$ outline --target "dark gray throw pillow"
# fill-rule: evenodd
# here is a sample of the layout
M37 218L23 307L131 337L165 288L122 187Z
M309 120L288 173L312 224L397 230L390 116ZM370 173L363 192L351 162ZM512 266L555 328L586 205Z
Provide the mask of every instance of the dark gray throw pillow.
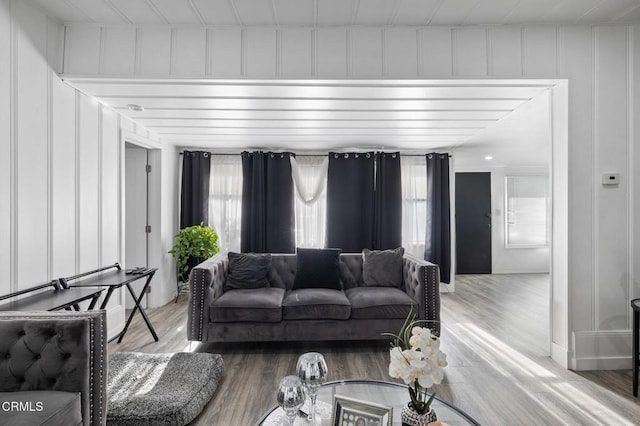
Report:
M404 248L400 248L385 250L376 250L372 251L367 249L363 249L363 280L365 286L389 286L401 288L403 280L402 276Z
M339 258L341 251L340 249L313 249L297 248L297 268L293 286L293 290L305 288L323 288L339 290L342 289L339 277Z
M224 285L224 291L235 289L253 289L265 287L269 287L269 283L267 279L267 275L271 262L271 254L240 253L230 252L228 254L229 263L227 280Z

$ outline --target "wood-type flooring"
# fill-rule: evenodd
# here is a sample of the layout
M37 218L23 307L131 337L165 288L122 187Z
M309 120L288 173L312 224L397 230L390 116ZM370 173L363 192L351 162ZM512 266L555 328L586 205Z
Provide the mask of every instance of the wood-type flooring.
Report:
M640 402L631 394L631 370L576 372L563 369L548 357L548 276L540 274L513 274L508 275L460 275L456 277L456 292L442 294L442 348L448 360L443 383L434 387L439 398L463 410L484 425L640 425ZM182 295L178 302L147 311L160 337L160 342L155 342L138 314L121 344L109 343L109 351L169 352L184 351L203 351L222 354L226 367L226 374L216 394L192 425L252 425L269 409L275 405L275 389L281 377L294 372L298 354L312 350L324 353L329 369L329 380L365 378L394 381L388 377L388 342L328 342L209 344L190 343L186 339L186 298Z

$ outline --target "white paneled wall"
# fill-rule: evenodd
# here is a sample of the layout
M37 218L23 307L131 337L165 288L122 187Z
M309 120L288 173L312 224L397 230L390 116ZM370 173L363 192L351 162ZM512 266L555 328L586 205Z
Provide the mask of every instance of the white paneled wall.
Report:
M489 53L487 41L487 31L482 28L465 28L453 31L453 74L459 76L470 76L479 77L488 75L488 65Z
M202 28L187 28L179 31L176 30L172 32L172 51L176 53L172 54L171 73L182 75L202 75L205 71L207 57L202 53L206 51L206 43L207 41L206 30Z
M242 60L242 33L239 29L209 29L207 32L207 56L208 60L207 75L226 76L235 76L243 73Z
M403 76L411 73L412 69L416 74L418 71L418 59L417 50L418 37L416 31L411 29L400 29L402 30L385 31L384 38L385 43L383 47L387 60L385 63L385 75L392 76Z
M65 49L70 49L64 53L64 63L65 69L74 69L79 73L91 73L101 69L100 64L102 55L109 54L116 58L121 59L114 44L125 36L120 30L103 31L99 28L95 28L76 26L76 27L65 27ZM113 46L109 49L101 49L101 38L105 39L104 45ZM122 43L123 48L127 43ZM131 41L127 44L131 47ZM168 33L163 30L163 34ZM147 34L151 33L148 29Z
M52 105L57 105L52 111L52 120L55 125L55 130L52 134L52 140L51 163L55 165L66 165L52 168L51 183L51 189L53 194L51 215L52 231L51 251L52 263L52 277L69 276L69 271L76 272L76 263L77 245L76 232L77 208L76 204L77 192L76 182L78 177L75 166L67 166L77 164L76 153L76 92L58 78L52 78L53 84Z
M523 60L524 75L530 76L547 75L556 75L557 71L557 53L558 39L557 34L558 30L554 27L532 27L523 29L522 39L523 47Z
M490 49L489 74L497 76L505 76L522 75L522 29L518 27L509 27L497 27L489 30Z
M120 147L118 131L118 125L119 116L111 110L102 107L101 111L102 115L100 141L100 184L99 191L102 195L100 206L100 222L101 226L100 233L100 258L102 264L111 264L119 260L120 234L112 231L120 228L120 211L119 207L120 195L119 190L121 170L120 165Z
M629 164L629 180L631 187L629 204L630 226L628 233L631 242L628 256L630 263L630 279L633 283L630 292L632 297L640 297L640 248L638 244L640 240L640 223L635 219L639 216L640 208L640 171L637 171L640 160L640 148L637 141L640 136L640 75L640 24L629 29L630 35L629 40L631 44L630 48L631 56L629 63L630 80L629 95L628 99L630 108L629 112L630 128L631 132L629 136L631 140L628 160Z
M629 289L628 272L629 228L629 172L627 159L630 148L628 114L624 113L628 110L629 71L627 65L628 55L627 28L620 26L595 28L595 41L596 61L594 65L595 79L594 97L596 101L594 105L594 169L600 171L596 176L596 231L598 236L596 257L598 264L596 279L594 322L595 330L619 330L628 326L628 314L627 316ZM600 186L601 174L609 171L619 173L624 177L617 187ZM601 244L605 241L616 242L612 245Z
M15 2L13 45L13 83L14 87L12 125L14 129L13 163L14 197L13 208L14 252L16 269L13 280L17 288L24 288L47 280L48 270L48 183L48 153L49 149L48 128L49 69L46 60L47 32L47 20L43 15L32 13L30 7Z
M98 103L92 99L77 93L76 98L76 106L77 110L76 121L78 138L76 146L77 164L77 173L79 177L77 184L77 245L78 249L76 260L79 270L84 271L90 270L100 266L99 252L100 244L100 227L99 218L101 195L98 190L100 183L99 169L100 165L99 146L100 129L99 124L100 116Z
M136 57L137 62L135 68L140 74L155 75L168 75L171 71L171 65L174 61L172 55L176 52L173 48L173 37L175 31L162 28L154 28L152 27L136 33L137 37L135 41L137 42Z
M0 0L0 7L2 11L0 15L0 50L3 58L10 59L0 61L0 99L5 100L0 109L0 183L0 233L0 283L5 283L3 289L7 293L9 283L13 282L13 270L11 266L13 261L12 238L12 213L13 183L13 173L12 154L14 146L12 142L14 130L12 123L12 109L14 88L11 84L13 71L12 29L11 4L11 0Z
M70 24L65 29L64 74L71 75L154 76L242 77L315 76L356 77L360 78L388 76L409 77L482 77L491 76L522 77L544 77L561 75L559 69L565 33L591 31L591 27L534 26L530 27L407 27L403 28L349 27L288 28L253 27L249 28L219 27L204 28L156 26L142 27L113 26L109 27L85 24Z
M447 28L426 28L418 31L418 38L420 45L417 55L421 65L419 68L419 76L427 75L435 77L449 77L453 76L453 58L452 31Z
M242 63L244 66L243 72L250 76L260 76L264 77L279 74L277 69L278 59L277 49L278 31L269 29L257 28L250 31L246 30L243 33L243 52ZM221 58L221 60L226 60L226 58Z
M108 74L130 74L134 73L136 64L136 28L112 29L105 28L104 32L110 33L103 36L103 42L101 45L103 56L111 59L100 64L102 72Z
M292 76L306 78L317 76L350 77L358 78L392 76L407 77L564 77L563 71L577 60L585 60L592 53L582 51L574 52L568 47L572 43L592 45L602 31L627 32L628 26L592 27L581 26L430 27L319 27L315 28L227 27L202 28L159 26L140 27L118 26L105 27L87 24L68 24L65 30L64 75L212 77L266 77ZM618 40L606 40L606 34L601 42L607 44ZM591 64L582 71L591 72Z
M346 30L341 28L324 28L315 31L315 71L317 76L338 77L343 76L348 74L347 62L348 52Z
M594 96L592 91L593 73L592 29L588 27L570 27L561 29L559 46L560 54L559 73L569 77L569 89L570 106L568 111L570 127L569 157L577 160L571 161L569 177L569 198L571 231L569 235L570 254L572 261L569 267L571 282L568 295L573 305L580 308L572 309L571 317L576 330L591 330L593 326L593 313L595 277L594 270L596 266L595 257L596 237L593 231L595 217L594 208L596 201L594 193L597 173L593 163L592 113Z
M64 83L56 74L59 64L63 28L49 20L29 2L0 0L0 92L0 294L5 294L121 260L120 177L120 121L131 127L132 131L149 136L147 131L127 122L116 113ZM122 56L97 32L86 29L68 29L99 63L107 51L123 61L127 55ZM124 315L120 297L113 295L109 311L108 322L110 336L123 327ZM134 64L130 61L122 68L106 62L98 69L124 72ZM84 54L69 60L73 66L86 66ZM112 38L125 45L119 32Z
M548 26L372 28L356 27L280 28L208 28L204 31L164 26L142 27L103 27L96 25L71 25L66 28L64 73L70 75L143 77L270 78L493 78L555 78L567 80L568 99L568 160L555 156L554 161L568 161L568 204L568 271L568 287L559 287L553 297L568 298L568 313L554 305L554 315L568 317L568 321L554 331L554 343L562 347L574 368L628 367L630 360L630 319L629 298L640 295L640 231L635 219L640 211L640 173L634 173L640 164L640 28L636 26ZM621 173L621 184L611 189L601 186L601 175L606 172ZM21 129L19 125L11 131L43 132L41 130ZM0 197L11 199L12 193L5 190ZM18 172L15 188L23 189ZM183 52L185 40L189 40L189 52ZM46 162L46 157L36 157L33 161ZM33 201L33 207L40 207L41 201ZM560 123L553 123L554 128L564 128ZM3 235L11 232L4 224ZM13 213L1 210L2 217ZM11 73L5 67L0 73ZM46 87L42 80L37 85Z
M386 32L373 28L354 28L349 31L349 66L350 74L365 77L374 77L384 75L383 70L383 63L384 41L383 36Z
M312 33L305 29L297 29L280 33L280 42L279 51L285 51L290 53L288 55L280 57L280 68L282 76L295 76L310 75L312 72L312 56L313 44L311 39Z

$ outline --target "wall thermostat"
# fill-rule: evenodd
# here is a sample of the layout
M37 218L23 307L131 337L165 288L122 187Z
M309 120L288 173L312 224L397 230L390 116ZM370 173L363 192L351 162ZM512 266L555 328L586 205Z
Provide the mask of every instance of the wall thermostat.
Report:
M620 182L620 177L618 173L604 173L602 176L602 184L605 185L618 185Z

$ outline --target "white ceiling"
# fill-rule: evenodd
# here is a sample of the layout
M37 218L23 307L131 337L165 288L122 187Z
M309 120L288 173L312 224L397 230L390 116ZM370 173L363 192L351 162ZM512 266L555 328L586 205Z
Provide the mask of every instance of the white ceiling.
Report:
M298 151L313 151L346 148L372 148L410 150L451 149L461 147L529 103L554 84L552 80L348 80L294 80L212 81L172 80L146 81L114 79L103 80L71 78L70 83L146 127L166 141L177 145L222 150L233 150L249 148L294 149ZM530 118L523 120L521 131L536 123ZM131 104L142 106L144 111L134 111L129 108Z
M404 80L341 81L337 80L237 80L94 80L73 78L69 83L145 126L164 140L184 147L229 150L257 148L314 151L333 149L388 149L411 150L454 149L461 154L467 149L481 157L491 150L494 156L503 149L505 162L528 164L537 163L529 152L540 152L536 145L549 146L548 133L538 131L549 111L545 102L531 102L553 85L553 81L475 80L436 81ZM568 23L586 24L640 22L640 0L164 0L29 0L37 3L51 17L66 24L75 22L138 25L160 24L208 26L372 26L553 24ZM519 135L527 135L527 149L511 149ZM127 104L142 105L145 111L129 111ZM501 142L492 145L486 138Z
M634 0L298 0L32 0L49 12L50 16L62 22L110 23L143 25L148 24L175 24L223 26L360 26L468 25L526 24L533 23L577 23L581 24L638 22L640 18L640 0Z
M549 104L549 91L545 91L504 117L497 123L477 133L459 149L455 149L455 164L457 169L477 169L480 165L484 166L519 167L525 166L538 167L549 167L551 159L551 124ZM484 159L488 156L492 157L490 161Z

